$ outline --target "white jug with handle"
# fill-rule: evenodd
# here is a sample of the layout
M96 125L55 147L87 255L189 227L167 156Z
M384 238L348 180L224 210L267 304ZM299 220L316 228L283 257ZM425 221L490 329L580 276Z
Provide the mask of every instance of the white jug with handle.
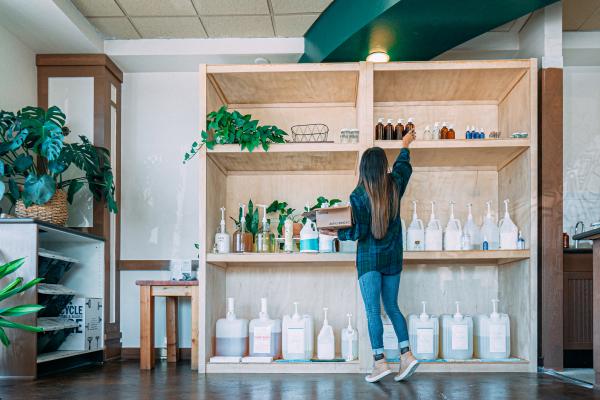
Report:
M427 227L425 231L425 251L441 251L443 247L442 243L443 236L442 229L440 221L436 218L435 213L435 202L431 200L431 213L429 222Z
M500 249L505 250L514 250L518 248L518 234L519 232L517 226L515 225L510 217L508 210L508 206L509 200L505 198L504 202L505 206L505 213L503 218L499 221L500 241Z
M454 206L455 204L452 200L450 203L450 215L446 229L444 233L444 250L450 251L461 250L461 246L462 228L461 223L459 219L455 218L454 213Z
M424 228L422 220L418 218L417 211L417 201L413 201L413 215L411 223L408 228L407 233L407 251L420 251L424 250Z

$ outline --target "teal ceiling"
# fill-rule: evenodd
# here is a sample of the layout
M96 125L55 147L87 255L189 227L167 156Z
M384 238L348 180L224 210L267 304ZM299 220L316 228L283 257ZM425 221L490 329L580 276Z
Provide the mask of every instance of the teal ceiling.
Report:
M364 61L369 53L376 51L387 51L392 61L405 61L428 60L468 40L530 12L553 3L558 0L335 0L316 21L305 35L305 52L299 62L319 62Z

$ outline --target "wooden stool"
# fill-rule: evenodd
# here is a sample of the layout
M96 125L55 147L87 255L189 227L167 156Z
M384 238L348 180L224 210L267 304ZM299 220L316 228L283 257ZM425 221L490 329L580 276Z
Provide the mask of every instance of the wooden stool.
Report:
M177 333L178 317L177 313L178 297L191 297L191 370L198 370L198 343L199 329L198 325L199 311L199 292L198 281L172 281L138 280L135 285L140 286L140 370L150 370L155 366L154 347L154 297L166 297L167 362L177 362Z

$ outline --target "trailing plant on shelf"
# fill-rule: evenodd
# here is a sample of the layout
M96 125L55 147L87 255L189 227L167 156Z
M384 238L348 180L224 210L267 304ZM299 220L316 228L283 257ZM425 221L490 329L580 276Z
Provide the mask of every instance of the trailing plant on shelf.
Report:
M5 347L9 347L10 341L4 329L7 328L23 330L31 332L43 332L42 328L19 323L8 320L6 317L18 317L38 312L44 306L32 304L25 304L4 308L0 308L0 341ZM44 278L37 278L23 284L23 277L17 277L10 283L0 290L0 303L19 294L33 287ZM23 266L25 259L21 258L0 266L0 280L16 271Z
M323 196L319 196L316 200L315 204L311 206L306 206L304 207L304 211L305 213L322 207L327 204L330 208L336 204L341 203L341 199L328 199ZM307 218L303 216L302 220L302 224L306 223Z
M16 113L0 111L0 200L4 195L14 204L21 200L27 208L33 205L43 205L49 202L58 190L67 190L67 202L71 203L76 193L86 185L97 201L104 200L108 209L112 212L119 212L115 197L115 186L110 161L110 155L107 149L93 145L85 136L79 136L80 143L64 143L64 139L71 131L65 126L66 116L58 107L54 106L47 110L37 107L25 107ZM70 170L68 176L64 173L72 166L79 168L82 176L74 177Z
M242 114L235 110L231 112L227 110L227 106L222 106L218 111L214 111L208 114L206 124L208 129L201 131L201 138L200 142L194 141L189 151L184 154L184 163L192 159L205 144L208 149L213 149L216 144L240 144L242 150L247 149L250 153L256 148L260 146L267 152L271 143L284 143L287 133L275 126L271 125L266 125L262 126L258 125L258 120L252 120L250 114Z
M269 214L277 213L278 217L278 222L277 231L279 235L283 235L284 226L286 219L290 218L295 219L291 216L295 212L295 208L288 207L288 202L275 200L267 207L266 212Z
M248 203L247 210L245 217L245 231L251 233L253 237L259 232L259 212L258 208L254 208L254 205L251 198ZM234 222L238 230L241 228L240 222L242 218L242 209L240 206L237 220L232 217L230 217Z

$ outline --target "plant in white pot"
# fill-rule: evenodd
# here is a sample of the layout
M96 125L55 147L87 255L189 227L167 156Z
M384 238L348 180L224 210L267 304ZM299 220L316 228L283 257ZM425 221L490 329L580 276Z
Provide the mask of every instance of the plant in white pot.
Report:
M64 140L69 131L65 126L66 117L58 107L52 106L47 111L38 107L26 107L16 113L0 111L0 199L5 195L15 207L15 213L21 217L31 217L62 225L66 223L68 216L67 202L71 203L76 193L86 185L97 201L103 201L111 212L118 212L115 196L114 180L110 163L110 155L107 149L92 145L85 136L79 136L81 143L65 143ZM72 165L81 171L81 176L74 177L63 174Z

